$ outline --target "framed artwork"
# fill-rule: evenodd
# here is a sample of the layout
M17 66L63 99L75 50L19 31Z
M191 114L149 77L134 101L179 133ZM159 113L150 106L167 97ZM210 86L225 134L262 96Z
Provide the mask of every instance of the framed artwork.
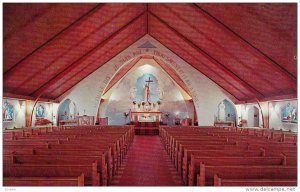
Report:
M45 116L45 107L43 105L39 104L36 109L36 118L44 118Z
M14 121L14 109L13 105L12 105L6 100L5 99L3 106L3 121Z
M297 108L296 106L292 106L291 103L289 103L281 109L281 118L282 122L289 123L297 123Z

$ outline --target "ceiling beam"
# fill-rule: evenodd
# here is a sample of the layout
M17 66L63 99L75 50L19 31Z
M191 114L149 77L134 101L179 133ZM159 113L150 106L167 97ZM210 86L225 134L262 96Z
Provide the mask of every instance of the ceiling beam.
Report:
M148 27L149 20L149 16L148 9L149 11L148 3L146 3L146 10L147 14L146 19L146 30L148 35L149 33L149 28L148 30L149 26Z
M89 11L81 16L69 25L56 34L41 45L28 54L23 58L6 71L3 76L6 78L12 75L17 71L21 69L20 66L21 65L23 64L23 60L24 61L42 48L49 44L51 42L56 39L66 31L72 27L76 24L81 20L85 19L86 18L104 5L105 4L98 4Z
M285 94L281 95L273 96L268 96L259 101L260 102L269 102L276 101L293 100L297 100L297 94ZM237 104L254 103L258 104L258 101L254 99L249 99L251 100L243 101L239 101L234 104Z
M255 69L253 69L246 65L244 61L243 61L233 54L231 53L225 48L218 43L212 38L204 33L193 25L191 24L179 14L174 11L169 7L164 4L161 6L163 6L170 12L179 18L190 27L194 30L196 31L212 43L218 48L220 49L229 56L234 59L237 63L241 65L245 68L253 73L256 73ZM271 85L275 82L270 81L269 79L264 77L265 76L260 76L261 80L262 79L270 85ZM193 42L192 39L191 42Z
M59 89L66 83L70 81L74 78L80 75L80 72L81 74L83 70L84 71L92 65L98 60L101 59L102 55L101 55L95 59L91 62L90 62L83 67L82 70L75 73L69 77L64 79L59 85L55 84L56 87L52 87L52 91L51 89L47 90L47 92L51 92L53 93L55 89ZM104 65L110 60L124 50L122 50L116 54L112 57L111 57L104 62L97 66L97 69L94 70L90 72L79 80L76 84L72 85L71 87L66 89L66 91L64 91L54 98L58 98L59 97L72 88L77 84L79 83L91 74L96 70L103 66ZM126 37L121 40L121 41L114 45L117 46L118 46L124 42L128 37L127 35ZM110 51L107 51L102 54L104 55Z
M276 33L282 38L286 41L295 42L295 44L297 40L293 39L289 33L288 34L287 30L283 30L280 26L273 26L269 19L267 19L264 15L260 14L259 10L256 9L256 8L249 6L248 5L246 9L243 5L244 4L238 4L238 6L241 11L241 13L246 12L250 15L254 16L256 21L257 20L260 21L266 25L269 29L275 33Z
M33 92L29 94L33 96L39 95L42 95L48 88L49 87L64 77L72 68L76 67L82 63L80 62L82 62L96 51L96 50L101 48L106 45L109 41L120 33L124 30L131 24L141 17L141 16L145 14L145 11L142 12L142 13L138 15L134 18L119 29L112 34L107 38L105 40L98 44L86 53L81 57L68 66L65 70L61 72L47 82L42 85L36 90Z
M124 49L121 50L117 53L112 56L104 62L93 71L88 74L84 77L82 77L80 81L79 81L74 85L70 87L66 90L57 96L56 95L56 99L57 99L65 93L72 89L75 85L79 83L94 72L95 71L97 70L104 65L109 61L118 55L131 46L137 41L143 37L146 33L142 35L137 39L137 40L133 42ZM72 76L72 77L67 80L65 81L67 81L74 77L78 75L78 73L76 73L76 74ZM83 70L88 67L89 67L90 64L86 66ZM120 43L121 43L124 41L122 40ZM59 88L62 86L60 85L58 88ZM126 36L125 40L127 38Z
M151 34L148 35L150 36L160 43L161 44L165 46L166 48L172 52L178 57L182 60L187 63L196 70L205 76L210 80L213 82L226 92L233 98L234 98L233 100L237 101L241 101L241 99L236 96L237 95L232 94L232 92L226 89L221 85L214 80L207 74L203 72L197 68L185 59L178 54L176 53L169 47L158 39L156 38ZM230 82L229 83L230 85Z
M199 5L195 4L191 5L200 13L218 26L225 32L241 42L241 45L245 47L246 49L250 51L250 53L263 62L264 62L268 63L270 67L279 72L290 79L296 89L297 87L297 77L292 74L271 58L249 42L236 32L223 23L208 12L200 7Z
M73 46L72 46L58 56L52 61L42 69L39 70L32 74L17 87L15 88L14 89L12 92L19 90L19 88L23 86L27 83L29 82L37 75L42 71L44 71L51 67L54 64L65 55L70 54L67 52L72 51L73 48L76 47L80 46L81 43L88 39L88 38L96 33L108 24L114 19L118 17L121 14L125 12L128 8L128 6L127 6L120 11L121 12L116 13L113 17L102 24L93 31L87 34L86 36ZM4 80L5 82L5 77ZM59 71L58 73L60 73Z
M26 100L30 100L34 101L38 98L34 97L23 95L16 94L8 92L4 92L3 94L3 98L11 99ZM51 99L45 98L39 98L39 101L50 102L55 103L59 103L59 101Z
M183 40L196 50L203 56L207 59L217 67L223 71L228 75L234 79L238 82L239 82L241 86L242 86L254 95L259 99L264 97L264 95L257 90L239 77L230 70L225 66L217 60L211 56L199 47L196 45L183 35L168 24L160 18L154 14L150 11L148 12L157 19L163 24L177 35Z
M187 51L180 46L180 45L173 41L169 38L168 37L163 35L162 39L163 38L164 38L172 42L169 43L173 44L190 56L196 61L197 61L209 71L217 76L225 82L226 84L231 86L232 87L241 94L247 97L248 95L243 92L237 87L236 87L235 83L233 83L226 78L223 77L218 73L208 66L207 65L206 63L203 63L196 58L191 52ZM231 91L230 91L226 89L210 77L209 73L207 72L203 72L203 70L196 67L192 64L191 63L193 62L187 62L190 66L204 75L219 86L230 94L232 94ZM185 61L187 61L186 60L179 56L180 55L175 53L176 55ZM168 47L165 43L164 45L170 50L172 50L172 48ZM239 100L241 100L241 99L236 97L236 95L233 96ZM161 43L158 39L157 40Z
M5 42L11 38L14 34L26 27L33 22L34 22L39 18L47 13L57 5L51 3L46 6L48 7L41 10L35 14L31 15L32 16L21 25L17 25L11 32L4 36L3 34L3 44L5 44ZM3 9L5 9L5 5L3 5Z

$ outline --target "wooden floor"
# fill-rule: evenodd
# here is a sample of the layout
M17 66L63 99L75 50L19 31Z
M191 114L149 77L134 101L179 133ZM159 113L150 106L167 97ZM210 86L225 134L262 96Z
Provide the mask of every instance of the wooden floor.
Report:
M181 180L179 175L176 171L169 159L165 150L162 144L159 136L145 136L135 135L134 140L122 165L120 169L112 182L112 186L182 186Z

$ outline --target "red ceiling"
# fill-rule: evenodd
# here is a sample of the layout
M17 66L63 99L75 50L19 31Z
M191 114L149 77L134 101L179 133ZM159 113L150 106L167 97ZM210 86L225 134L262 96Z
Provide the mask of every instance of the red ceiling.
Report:
M4 95L9 94L56 99L119 53L142 37L147 33L203 74L216 83L239 101L265 100L275 98L289 98L297 96L297 63L296 59L297 39L297 4L201 4L155 4L128 4L124 3L92 4L63 3L45 4L38 3L32 4L4 3L4 42L3 61ZM181 87L185 87L180 80L176 77Z

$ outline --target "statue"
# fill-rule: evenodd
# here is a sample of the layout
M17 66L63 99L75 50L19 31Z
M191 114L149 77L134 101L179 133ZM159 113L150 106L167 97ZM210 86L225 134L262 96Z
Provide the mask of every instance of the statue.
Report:
M220 103L219 108L219 120L221 121L225 121L226 120L225 113L226 113L225 110L225 106L224 101Z
M144 95L143 99L144 97L143 101L148 101L149 100L150 90L148 85L146 84L145 83L144 90Z
M150 94L150 83L154 81L150 79L150 76L148 81L147 79L144 89L144 100L145 102L149 102Z

